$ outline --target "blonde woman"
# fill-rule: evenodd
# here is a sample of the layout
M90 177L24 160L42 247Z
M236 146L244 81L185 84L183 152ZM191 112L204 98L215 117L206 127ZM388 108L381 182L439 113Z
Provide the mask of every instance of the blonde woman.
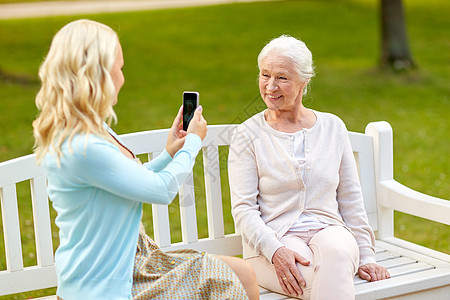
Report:
M117 96L124 82L122 49L116 33L107 26L90 20L78 20L64 26L54 37L48 54L39 71L42 86L36 98L36 103L41 115L33 122L37 160L44 167L48 180L48 195L57 213L56 224L59 228L60 244L55 255L58 284L57 294L60 299L143 299L198 298L206 295L210 298L258 298L258 291L254 273L250 266L237 258L212 256L188 250L171 253L162 252L140 227L143 203L169 204L177 194L179 187L191 171L197 154L200 149L207 130L201 107L197 110L186 132L179 129L182 119L180 108L169 134L165 150L157 158L143 165L138 163L135 156L106 124L116 119L113 107L117 102Z

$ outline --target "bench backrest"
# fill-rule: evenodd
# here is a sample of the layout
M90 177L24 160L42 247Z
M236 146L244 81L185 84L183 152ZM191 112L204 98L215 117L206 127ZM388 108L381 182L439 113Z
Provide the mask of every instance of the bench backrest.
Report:
M54 266L53 250L48 198L46 190L46 181L42 168L36 166L34 154L0 163L0 193L6 264L6 270L0 271L0 295L3 295L56 286L57 284ZM194 248L212 253L219 253L225 255L242 255L241 239L238 234L225 234L222 200L221 168L227 167L220 163L219 147L230 145L230 135L237 125L210 125L204 142L202 151L203 159L205 196L207 213L208 237L199 239L196 216L194 178L190 176L180 191L180 217L182 233L182 242L171 244L171 237L168 206L152 205L154 240L164 249ZM350 138L358 167L365 205L371 225L376 232L378 228L373 147L371 136L365 134L350 132ZM16 184L23 181L29 181L31 185L31 197L36 248L37 266L23 267L23 259ZM147 154L150 160L164 149L168 133L167 129L133 133L120 136L125 144L137 154Z

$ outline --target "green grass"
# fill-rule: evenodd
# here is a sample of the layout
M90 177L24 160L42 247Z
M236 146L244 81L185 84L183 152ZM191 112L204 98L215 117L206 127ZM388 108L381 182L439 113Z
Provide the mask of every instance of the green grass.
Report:
M305 1L267 2L117 14L91 15L87 17L110 25L119 33L124 51L126 80L116 110L119 120L115 130L121 133L169 127L180 104L182 90L198 90L208 124L239 123L264 107L258 96L256 57L263 45L270 39L281 34L289 34L302 38L313 52L317 76L312 81L310 93L304 102L310 108L334 113L341 117L352 131L363 131L368 122L387 120L394 129L394 174L398 181L419 191L445 199L450 196L449 173L449 125L447 115L450 110L449 65L450 58L449 27L447 16L442 12L450 10L450 2L434 0L423 3L419 0L404 0L411 52L419 67L415 72L394 74L376 69L379 53L379 26L376 0ZM0 21L0 162L31 153L33 142L31 124L37 113L34 103L34 97L39 87L37 71L55 32L66 23L80 17L59 17L53 18ZM450 254L450 227L400 213L395 214L395 236ZM23 183L18 186L25 265L32 265L36 263L28 185ZM206 236L203 191L197 190L200 236ZM173 235L173 241L180 240L177 200L170 207ZM146 205L143 221L151 234L151 207ZM45 295L50 291L23 294L14 298L20 299ZM226 209L229 210L228 189L223 187ZM6 269L3 250L0 254L0 269ZM227 219L227 232L233 232L233 220ZM195 178L200 181L203 173L196 166ZM225 163L222 167L222 175L226 185ZM3 249L3 233L0 233L0 249ZM226 158L226 148L221 155Z

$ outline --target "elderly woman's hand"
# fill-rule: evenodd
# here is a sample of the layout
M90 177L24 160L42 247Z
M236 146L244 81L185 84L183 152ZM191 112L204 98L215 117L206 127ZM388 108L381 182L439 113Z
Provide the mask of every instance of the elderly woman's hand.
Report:
M272 261L274 265L275 269L280 285L285 292L292 295L297 296L303 294L302 287L306 287L306 283L299 270L296 264L296 262L306 266L311 263L296 252L291 250L286 247L282 247L277 249L273 256Z
M386 268L375 263L367 263L369 264L361 265L358 270L358 274L361 278L366 280L369 281L376 281L390 278L390 275Z

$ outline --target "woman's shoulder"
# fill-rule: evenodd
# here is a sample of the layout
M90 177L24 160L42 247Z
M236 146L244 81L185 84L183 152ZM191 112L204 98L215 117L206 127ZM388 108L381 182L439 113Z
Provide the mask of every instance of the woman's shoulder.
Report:
M264 114L265 110L262 111L257 113L253 115L240 124L240 126L250 125L251 124L255 124L257 125L261 123L261 122L264 118Z
M244 121L238 126L239 130L258 128L262 128L260 127L263 126L264 120L264 111L262 111L255 114Z
M332 113L326 112L317 111L313 110L321 124L325 127L331 127L335 128L337 126L342 128L346 128L344 121L338 116Z
M68 149L68 150L72 149L74 152L79 153L86 152L86 150L95 151L105 147L109 148L112 147L114 148L114 145L103 137L93 134L77 134L70 138L62 145L64 150Z
M61 148L62 155L59 159L63 165L79 165L90 164L91 162L108 155L108 152L115 151L121 151L110 142L104 138L93 134L75 134L72 138L68 137L62 145ZM54 151L50 151L46 156L46 161L48 166L55 164L57 164L57 159Z
M243 134L249 136L253 136L257 134L258 131L259 133L262 127L263 129L264 123L264 111L262 111L250 117L236 127L238 128L233 132L236 134Z
M343 122L341 118L335 114L329 112L325 112L321 111L312 110L317 116L324 120L331 122Z

